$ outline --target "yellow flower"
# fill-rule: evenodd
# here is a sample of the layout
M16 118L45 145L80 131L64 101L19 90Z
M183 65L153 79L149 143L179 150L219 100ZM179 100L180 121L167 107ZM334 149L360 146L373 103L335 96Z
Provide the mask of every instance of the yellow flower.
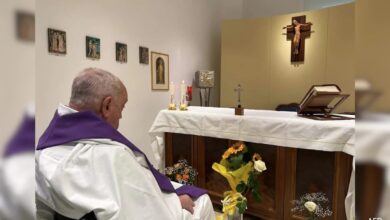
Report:
M225 159L227 159L230 155L231 154L227 151L223 154L222 158Z
M244 149L244 144L241 144L238 150L239 151L243 151Z
M230 157L230 155L235 154L244 150L245 146L243 143L244 142L238 142L236 143L227 149L224 153L222 157L224 159L226 159Z

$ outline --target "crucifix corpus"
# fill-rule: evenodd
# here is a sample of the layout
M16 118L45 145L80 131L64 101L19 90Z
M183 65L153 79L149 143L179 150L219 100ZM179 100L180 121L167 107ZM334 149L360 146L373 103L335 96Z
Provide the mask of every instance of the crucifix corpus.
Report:
M244 114L244 110L241 105L241 93L243 90L240 84L238 84L237 88L234 89L235 92L237 92L238 98L237 102L237 106L235 108L235 115L242 115Z
M285 27L283 27L283 29L287 29L287 40L291 40L291 62L300 62L304 61L305 45L305 39L309 37L310 37L312 30L311 32L311 27L312 23L310 22L306 22L306 16L298 16L292 18L292 24Z

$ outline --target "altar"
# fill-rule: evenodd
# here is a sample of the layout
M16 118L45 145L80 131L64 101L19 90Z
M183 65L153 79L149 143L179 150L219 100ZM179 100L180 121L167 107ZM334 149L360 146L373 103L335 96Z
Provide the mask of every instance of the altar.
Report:
M291 211L291 201L306 193L317 192L324 192L329 199L333 214L329 219L346 219L345 204L352 168L352 159L354 155L354 120L328 121L319 121L298 117L295 112L281 112L262 110L252 110L246 109L244 116L234 116L234 109L227 108L195 107L189 107L188 111L173 111L163 110L159 112L149 132L152 138L152 147L159 169L172 165L180 159L187 159L191 165L197 169L199 173L195 183L198 186L209 190L209 194L215 206L219 206L224 192L230 189L224 178L212 170L211 166L215 162L219 162L224 151L237 140L244 141L251 151L260 153L267 166L267 171L260 175L260 189L263 199L262 203L256 203L249 197L248 209L245 213L265 219L302 219Z

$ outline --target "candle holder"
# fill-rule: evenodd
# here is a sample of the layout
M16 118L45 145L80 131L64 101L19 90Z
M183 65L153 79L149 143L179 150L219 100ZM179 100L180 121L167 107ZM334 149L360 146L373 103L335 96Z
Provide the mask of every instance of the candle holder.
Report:
M185 104L181 104L180 107L180 111L187 111L188 109L187 105Z
M176 105L174 103L170 103L168 107L168 110L176 110Z
M187 101L186 101L185 97L183 97L180 104L179 109L181 111L187 111L188 109Z
M174 98L174 95L170 95L170 102L168 108L168 110L176 110L176 106Z
M188 107L186 99L187 93L187 85L186 85L184 80L183 80L180 86L180 103L179 110L181 111L185 111L189 109L186 107Z

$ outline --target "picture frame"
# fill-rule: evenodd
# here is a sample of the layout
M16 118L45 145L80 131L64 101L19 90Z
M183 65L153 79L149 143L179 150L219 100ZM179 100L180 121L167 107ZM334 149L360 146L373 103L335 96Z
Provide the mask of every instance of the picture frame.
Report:
M167 54L152 51L151 54L151 82L152 90L169 90L169 55Z
M127 44L121 43L120 42L116 42L116 61L120 63L127 63Z
M28 42L35 42L35 17L34 13L26 11L16 11L15 17L16 19L16 35L18 40Z
M86 57L93 60L99 60L100 58L101 53L100 49L100 39L95 37L87 36L86 37Z
M60 55L60 54L64 55L68 52L67 51L66 32L61 30L51 29L53 28L48 28L48 49L49 53Z
M139 63L142 64L149 64L149 49L146 47L140 46L139 49Z

